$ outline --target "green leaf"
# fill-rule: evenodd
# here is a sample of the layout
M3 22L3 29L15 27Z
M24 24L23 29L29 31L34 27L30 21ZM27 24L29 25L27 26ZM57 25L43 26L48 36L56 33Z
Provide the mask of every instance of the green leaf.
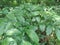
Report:
M44 32L45 30L45 24L41 24L39 25L40 31Z
M7 18L12 22L14 23L17 22L16 18L12 11L7 14Z
M36 26L31 26L33 25L29 26L29 29L35 31L39 28Z
M2 45L17 45L16 41L12 38L8 37L6 38L2 41Z
M46 35L50 35L51 34L53 29L52 30L53 27L49 25L48 25L46 29Z
M56 40L56 45L60 45L60 40Z
M32 45L30 42L23 40L21 44L22 45Z
M34 31L35 30L26 30L27 35L28 35L33 42L38 43L39 41L39 39L37 35Z
M18 29L17 29L11 28L13 29L7 30L6 35L10 36L15 35L17 35L21 33Z
M60 30L58 28L55 32L58 40L60 40Z
M40 14L40 12L39 11L35 11L30 13L34 16L36 16Z
M4 32L6 23L2 22L1 24L0 22L0 34L1 36Z
M39 23L41 19L39 18L41 17L36 17L36 21Z
M10 22L8 22L5 27L4 32L5 32L11 28L12 28L12 23Z
M9 11L5 8L3 8L2 11L3 14L7 14L8 12Z
M25 22L25 20L23 16L17 16L17 18L19 21L19 22L24 24Z

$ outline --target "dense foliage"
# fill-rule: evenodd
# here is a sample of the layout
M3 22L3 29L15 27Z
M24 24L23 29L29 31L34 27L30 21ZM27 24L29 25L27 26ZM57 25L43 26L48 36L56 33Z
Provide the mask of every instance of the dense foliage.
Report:
M59 4L60 4L59 0L50 0L52 1L46 0L1 0L0 3L0 45L60 45L60 8Z

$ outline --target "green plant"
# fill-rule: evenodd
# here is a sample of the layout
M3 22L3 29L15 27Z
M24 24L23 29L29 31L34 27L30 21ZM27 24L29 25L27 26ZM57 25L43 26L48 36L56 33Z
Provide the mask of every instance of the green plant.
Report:
M0 12L0 45L55 45L55 42L58 43L57 41L60 40L60 23L59 19L60 21L60 16L56 15L58 14L56 13L52 10L49 10L51 9L44 6L33 4L27 3L23 3L25 4L20 4L20 6L13 8L14 7L10 8L6 8L8 7L2 9Z

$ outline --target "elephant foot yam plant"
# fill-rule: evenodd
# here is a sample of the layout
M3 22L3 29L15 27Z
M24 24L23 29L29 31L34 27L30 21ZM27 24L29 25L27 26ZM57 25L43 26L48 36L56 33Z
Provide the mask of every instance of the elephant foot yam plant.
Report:
M20 6L16 7L12 8L14 7L7 8L9 7L6 7L1 10L0 11L0 45L59 45L60 43L59 44L60 36L60 16L58 15L57 14L55 11L49 8L42 6L38 4L39 5L35 4L25 3L24 4L20 4Z

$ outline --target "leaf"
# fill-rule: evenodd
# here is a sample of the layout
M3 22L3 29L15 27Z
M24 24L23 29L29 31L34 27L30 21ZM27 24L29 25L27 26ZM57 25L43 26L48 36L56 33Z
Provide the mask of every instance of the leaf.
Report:
M17 16L17 20L18 19L20 23L25 23L25 20L23 16Z
M56 45L60 45L60 42L57 38L56 41Z
M40 26L39 24L40 31L44 32L45 30L45 24L41 24Z
M7 22L3 22L1 23L0 24L0 35L1 35L7 31L8 29L12 28L12 26L10 22L6 23Z
M11 12L13 11L9 12L7 15L7 18L12 22L14 23L17 22L15 15Z
M2 45L17 45L16 41L12 38L8 37L6 38L2 41Z
M36 26L31 26L33 25L29 26L29 29L35 31L39 28Z
M3 22L1 23L0 24L0 34L1 36L4 32L5 26L6 24Z
M6 35L10 36L15 35L17 35L21 33L18 29L17 29L11 28L13 29L7 30Z
M55 32L58 40L60 40L60 30L57 29Z
M23 40L21 44L22 45L32 45L30 42Z
M36 20L39 24L40 20L40 17L36 17Z
M30 38L33 42L38 43L39 41L39 39L36 33L32 30L26 30L26 33Z
M5 33L8 29L12 28L12 24L13 23L10 22L6 23L6 25L4 31Z
M39 11L35 11L30 13L34 16L36 16L40 14L40 12Z
M8 10L5 8L3 8L2 11L3 14L8 14Z
M51 34L53 29L52 30L53 27L49 25L48 27L47 25L46 34L46 35L50 35Z

